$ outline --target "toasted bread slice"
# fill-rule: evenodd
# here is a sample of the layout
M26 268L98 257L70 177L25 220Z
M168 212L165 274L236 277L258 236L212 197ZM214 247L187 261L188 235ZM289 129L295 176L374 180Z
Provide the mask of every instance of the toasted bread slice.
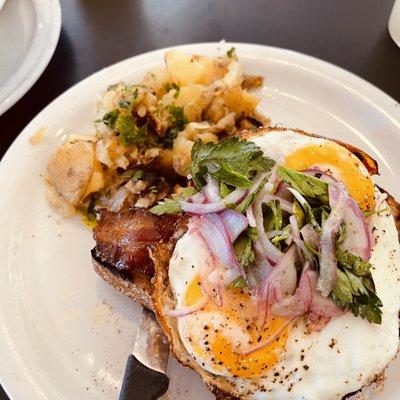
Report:
M179 362L195 370L214 394L218 400L239 400L239 396L232 387L224 378L213 375L204 370L198 365L192 361L181 342L175 328L176 322L173 318L167 317L163 311L165 307L174 309L174 301L168 279L168 265L176 240L183 234L186 221L181 220L176 225L179 232L174 234L167 240L162 240L148 245L147 247L151 261L151 274L143 274L141 270L148 269L148 265L135 265L128 275L126 271L117 269L115 263L108 263L98 257L96 248L92 250L93 266L96 272L107 282L115 288L154 312L167 335L171 344L171 350ZM378 173L377 163L363 151L345 143L338 142L358 157L372 175ZM400 204L395 201L393 197L389 195L387 202L390 207L400 235ZM248 138L263 134L270 131L284 131L289 130L282 128L264 128L254 131L246 131L239 135L242 138ZM310 136L322 137L296 129L292 129L298 133ZM118 223L116 218L113 223Z

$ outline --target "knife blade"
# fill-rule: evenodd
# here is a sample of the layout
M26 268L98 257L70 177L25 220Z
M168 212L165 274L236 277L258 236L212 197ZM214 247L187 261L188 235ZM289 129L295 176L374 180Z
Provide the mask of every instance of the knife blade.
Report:
M140 325L137 334L133 352L128 358L120 394L119 400L155 400L162 396L168 388L169 380L165 373L167 368L169 352L169 344L167 339L156 319L154 314L150 311L143 309Z

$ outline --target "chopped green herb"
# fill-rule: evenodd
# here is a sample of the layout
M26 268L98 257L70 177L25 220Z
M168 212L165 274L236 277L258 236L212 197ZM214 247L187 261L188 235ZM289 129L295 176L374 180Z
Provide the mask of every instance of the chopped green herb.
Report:
M119 138L121 142L124 146L130 146L139 144L144 143L147 137L147 123L142 126L143 127L138 128L135 120L131 114L129 110L121 110L115 122L115 130L120 133Z
M209 143L203 144L200 140L194 143L191 154L192 161L190 171L193 180L196 186L200 189L205 183L204 176L208 173L219 181L222 181L229 185L242 188L247 188L251 187L253 178L256 171L268 172L275 164L274 160L264 157L262 150L252 142L238 139L236 137L223 140L217 143Z
M232 287L242 289L248 286L246 281L242 276L238 276L231 284Z
M119 101L119 107L122 108L128 109L130 108L130 104L132 104L128 101L126 100L123 100Z
M300 194L300 197L298 194L296 199L301 206L304 212L306 222L310 223L318 233L321 231L321 225L320 225L314 212L317 209L312 209L312 208L305 198Z
M236 208L236 211L243 213L247 210L247 208L251 206L255 199L258 195L267 182L268 179L270 175L268 175L264 177L264 178L257 187L254 191L247 196L240 202Z
M230 188L224 183L226 182L221 181L219 183L221 197L224 198L228 195L234 190Z
M303 209L298 201L295 199L293 203L293 213L296 219L298 227L300 229L304 226L305 216Z
M227 54L226 52L228 58L237 60L236 51L235 47L231 47L227 52Z
M328 189L328 183L320 179L313 176L307 175L303 173L280 166L279 165L278 170L280 177L294 189L296 190L302 195L306 197L318 199L320 201L324 204L329 204Z
M361 295L357 297L357 302L351 303L350 307L352 311L355 316L360 316L366 319L372 323L381 324L382 320L382 313L381 308L383 305L380 299L373 293L369 292L369 295Z
M354 272L358 276L365 276L370 274L371 264L368 262L346 250L345 250L339 246L336 251L336 255L338 263L344 268L349 269Z
M289 237L291 233L291 229L290 225L286 225L282 230L282 234L274 236L271 240L271 241L275 246L280 247L280 242L284 241Z
M117 109L115 109L109 112L104 115L102 120L106 126L107 126L111 129L114 129L116 121L120 113L121 112Z
M304 242L305 247L314 255L318 257L319 257L320 254L318 250L313 247L310 243L306 242Z
M188 198L197 193L196 189L192 187L182 189L181 195L172 195L172 198L161 201L155 206L150 209L150 213L151 212L158 215L167 214L173 214L180 213L183 211L180 205L180 201Z
M149 193L157 194L158 192L158 190L156 186L150 186L148 190Z
M180 88L177 84L168 82L164 85L164 89L168 92L171 90L175 90L175 93L173 97L176 99L177 98L178 98L180 92Z
M337 305L343 309L347 307L352 311L355 316L360 316L367 319L370 322L381 324L381 312L382 303L375 293L375 286L370 271L371 265L366 261L343 249L339 246L336 252L339 268L337 270L337 278L331 296Z
M249 238L253 241L257 240L258 237L258 233L257 228L253 227L248 227L246 233Z
M369 210L363 211L364 216L367 218L373 215L378 215L382 213L390 211L389 207L385 207L385 208L378 210Z
M183 130L185 125L188 123L188 120L184 114L184 108L173 105L169 105L168 109L170 116L170 118L171 128L175 128L179 131Z
M274 230L280 230L283 226L283 218L281 206L280 201L276 200L273 200L266 204L271 208L273 215L273 222Z
M167 148L171 148L173 147L173 143L179 132L180 131L176 128L170 128L168 131L166 136L164 140L164 147Z
M137 181L141 179L144 175L144 174L143 170L136 170L133 174L131 178L132 181Z
M255 256L254 252L252 248L252 239L247 235L244 234L239 236L239 237L234 243L234 248L235 254L241 266L245 267L251 263L255 260Z
M108 86L107 89L107 91L115 90L120 84L118 82L117 84L113 84Z

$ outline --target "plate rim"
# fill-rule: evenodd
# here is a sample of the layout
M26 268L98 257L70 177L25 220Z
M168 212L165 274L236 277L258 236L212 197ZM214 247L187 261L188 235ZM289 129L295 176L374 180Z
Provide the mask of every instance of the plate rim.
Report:
M0 164L0 182L6 179L8 165L14 152L18 150L19 143L25 139L40 118L57 106L64 96L68 95L79 86L84 85L93 78L107 73L110 69L119 67L124 63L132 63L136 59L148 56L155 56L173 48L190 51L190 48L196 47L195 51L203 51L210 47L219 46L234 46L248 53L256 52L260 48L267 50L274 54L297 59L300 64L305 64L304 68L314 72L313 65L326 79L332 79L341 86L346 87L345 83L340 80L350 81L347 90L351 89L356 94L365 100L374 97L373 105L379 109L394 122L399 129L400 137L400 104L394 99L383 91L364 79L345 69L334 64L306 54L287 49L251 43L229 42L202 42L173 46L138 54L115 63L94 73L78 82L61 94L36 115L18 135L2 158ZM39 396L35 389L35 383L28 380L23 383L2 374L0 378L0 382L10 399L22 398L30 389L35 399L47 399L47 395ZM1 335L0 340L1 349L8 351L8 360L14 361L6 366L9 370L11 368L22 373L21 377L26 377L24 369L18 361L13 356L13 349L10 343L3 339ZM0 195L0 204L7 200L7 196L4 190ZM329 76L325 75L326 69L333 73ZM0 317L3 312L0 307ZM0 326L0 333L4 327Z
M22 61L13 75L10 76L6 81L3 89L5 93L4 99L0 100L0 117L26 94L36 82L42 74L49 63L54 53L60 37L62 22L62 15L61 6L59 0L31 0L35 15L36 20L42 22L44 13L48 8L49 22L47 32L50 32L50 38L45 45L39 43L37 38L39 30L37 22L35 25L32 42L29 47ZM36 48L40 51L35 58L31 54Z

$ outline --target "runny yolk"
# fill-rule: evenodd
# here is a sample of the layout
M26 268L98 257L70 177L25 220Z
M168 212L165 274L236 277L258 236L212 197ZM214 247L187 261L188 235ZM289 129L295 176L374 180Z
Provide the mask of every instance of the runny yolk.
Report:
M374 194L373 183L370 176L366 173L362 171L361 161L345 148L334 142L326 142L328 143L317 145L312 145L299 148L285 157L285 166L289 168L301 171L308 169L315 166L331 166L340 173L340 179L346 187L350 195L359 205L362 210L366 210L373 209L374 205Z
M231 375L246 378L259 377L275 364L278 360L280 350L284 348L287 338L287 327L275 341L268 345L247 355L242 354L244 350L258 345L278 331L287 320L283 318L268 318L263 328L259 328L255 322L259 311L257 307L253 302L248 292L234 288L225 288L223 305L219 307L212 301L202 310L206 312L218 312L226 319L225 327L212 326L210 321L202 320L202 326L207 326L206 330L202 333L203 337L199 340L193 341L191 350L211 364L215 370L227 369ZM188 284L185 296L185 305L189 306L201 300L203 294L201 288L200 278L196 277ZM236 347L223 332L229 331L229 326L239 326L241 331L247 335L247 342Z

